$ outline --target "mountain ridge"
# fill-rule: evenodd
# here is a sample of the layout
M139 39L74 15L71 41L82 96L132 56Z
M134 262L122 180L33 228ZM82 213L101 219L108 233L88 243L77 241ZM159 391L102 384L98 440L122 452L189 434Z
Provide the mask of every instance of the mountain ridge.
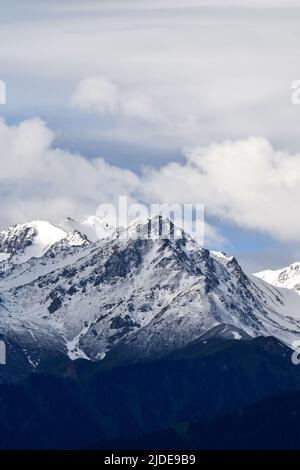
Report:
M177 350L209 333L220 334L220 325L227 331L223 338L238 340L260 336L273 336L288 345L300 337L300 298L293 292L276 288L255 277L249 277L244 273L237 260L220 252L213 252L201 247L189 235L182 232L180 238L174 237L174 227L169 220L155 219L133 224L126 232L120 232L118 237L113 233L105 233L105 237L96 241L89 240L87 235L74 228L74 221L69 222L74 230L68 233L50 246L46 246L39 254L22 262L13 262L19 250L27 249L28 233L8 246L16 246L16 253L0 262L0 311L2 319L0 334L10 345L19 344L18 356L23 353L23 362L28 362L30 371L36 369L47 355L96 361L101 360L108 354L118 363L158 358ZM155 238L149 231L150 226L155 233ZM1 232L3 241L8 238Z
M300 262L295 262L281 269L273 270L267 270L255 273L255 276L262 279L272 285L277 287L281 287L291 289L300 295Z

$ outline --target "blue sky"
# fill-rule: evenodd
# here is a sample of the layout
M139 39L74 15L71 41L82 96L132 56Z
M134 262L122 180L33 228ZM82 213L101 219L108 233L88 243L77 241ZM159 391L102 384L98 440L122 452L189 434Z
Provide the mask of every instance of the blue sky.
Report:
M299 138L300 106L291 105L291 83L299 77L300 1L268 1L140 0L90 1L2 0L0 23L0 78L7 84L7 104L0 109L4 122L0 133L2 214L0 226L46 216L55 222L64 215L81 216L87 211L93 212L98 204L123 190L134 197L172 201L176 196L172 178L183 188L187 177L192 182L184 191L178 190L178 198L205 203L210 226L208 244L235 253L251 269L279 266L299 258L297 210L300 194L298 178L300 145ZM64 176L78 164L75 180L81 191ZM25 157L15 142L27 146ZM80 159L71 157L69 152L80 154ZM216 169L220 160L223 177ZM230 151L235 155L234 160L226 154ZM24 127L29 137L22 137ZM84 165L84 160L92 162L91 166ZM211 146L213 142L218 144L214 151ZM230 138L231 145L222 144ZM35 124L21 127L24 122Z

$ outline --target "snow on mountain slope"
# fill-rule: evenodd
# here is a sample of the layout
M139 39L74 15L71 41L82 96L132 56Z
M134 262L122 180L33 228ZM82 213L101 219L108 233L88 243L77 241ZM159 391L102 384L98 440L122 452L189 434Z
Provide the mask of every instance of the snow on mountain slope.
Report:
M17 225L6 230L0 231L0 252L5 254L14 256L14 263L21 263L33 257L40 257L44 253L55 243L59 241L66 236L66 232L59 228L45 221L35 221L25 224Z
M2 287L6 289L20 286L32 282L42 276L54 271L59 268L63 268L82 256L82 253L89 249L91 245L84 236L77 232L73 232L53 245L39 258L32 258L22 263L15 263L11 261L0 264L0 283Z
M167 235L154 239L145 237L151 227L155 229L159 223L155 220L141 224L136 224L127 232L137 236L116 238L112 236L92 243L81 233L75 232L59 240L40 256L18 264L3 262L0 266L0 312L1 316L0 335L21 344L31 362L38 363L41 354L56 351L73 359L83 357L95 360L101 359L110 351L133 359L163 355L205 335L210 331L226 331L226 337L236 339L265 335L273 335L288 344L300 337L300 297L287 289L278 289L255 277L247 277L234 257L200 248L197 243L184 233L178 241ZM78 240L76 245L68 243L68 237ZM11 240L14 246L20 242Z
M60 225L61 228L66 231L69 232L76 230L85 235L91 242L95 242L100 239L109 237L113 233L114 229L107 222L100 218L96 216L87 216L81 223L69 217L64 220Z
M38 277L68 264L73 257L79 256L80 252L91 243L86 236L77 231L67 233L47 222L39 221L12 227L0 233L0 245L2 249L8 251L0 254L0 279L3 286L18 286L22 284L27 283Z
M277 270L268 270L256 273L255 272L255 276L262 279L268 283L278 287L282 287L293 290L299 294L300 294L300 263L296 262L284 268Z

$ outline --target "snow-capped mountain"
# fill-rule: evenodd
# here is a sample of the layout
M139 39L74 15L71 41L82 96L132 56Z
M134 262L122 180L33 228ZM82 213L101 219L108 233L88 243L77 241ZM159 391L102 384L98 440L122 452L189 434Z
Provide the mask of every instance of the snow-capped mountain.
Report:
M274 270L268 270L255 273L255 276L262 279L268 283L278 287L282 287L293 290L299 294L300 294L300 263L296 262L282 269Z
M0 259L4 260L12 256L14 257L14 262L22 263L33 257L40 257L54 244L60 241L67 235L66 232L55 226L45 221L36 221L26 224L17 225L6 230L0 231Z
M68 233L72 232L75 230L86 236L91 242L95 242L100 239L108 237L114 233L114 228L110 224L99 217L95 216L87 216L83 221L79 222L69 217L68 217L58 226Z
M10 259L15 264L23 263L32 258L40 258L52 247L58 243L62 243L66 246L77 246L95 241L112 235L113 229L109 224L98 217L94 216L89 216L81 222L76 221L69 217L57 226L46 221L34 221L29 223L16 225L0 232L0 262Z
M174 226L169 221L157 219L134 224L118 236L112 235L93 242L72 223L67 230L47 224L50 234L41 234L46 225L34 223L15 227L1 233L1 251L12 255L0 263L0 338L5 339L8 345L29 368L36 367L48 357L57 355L96 360L102 359L108 354L116 359L124 358L134 360L161 356L184 346L190 342L216 334L228 339L240 340L261 335L271 335L288 344L300 337L300 297L292 291L276 288L257 278L247 277L234 257L200 248L197 243L183 232L178 240L173 238Z

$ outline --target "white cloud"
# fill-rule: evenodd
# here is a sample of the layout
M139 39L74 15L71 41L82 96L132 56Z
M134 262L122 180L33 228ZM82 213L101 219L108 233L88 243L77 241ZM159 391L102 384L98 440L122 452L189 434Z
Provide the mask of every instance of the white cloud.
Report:
M136 92L123 95L121 102L121 108L125 116L139 119L147 121L155 121L162 120L163 118L162 114L157 110L153 102L150 97L140 92Z
M142 193L143 178L132 172L109 164L102 158L87 159L81 155L72 153L59 148L53 148L52 145L55 135L40 118L23 121L17 126L8 126L4 120L0 118L0 196L1 202L0 229L10 225L36 219L44 219L58 223L67 216L78 218L95 213L100 203L115 203L117 208L119 195L128 195L129 201L136 202L138 195ZM216 229L208 225L206 229L207 241L218 242L223 241Z
M80 218L88 214L95 213L99 204L108 202L118 204L119 195L128 195L129 201L136 202L142 197L143 202L150 202L150 198L145 196L143 189L145 181L145 176L139 176L131 171L110 165L102 158L87 159L81 155L72 153L62 149L52 147L55 135L40 118L22 121L19 125L9 126L4 120L0 118L0 195L1 201L0 224L2 228L16 223L20 223L35 219L46 219L54 222L58 222L68 216ZM224 240L215 227L206 224L205 234L207 243L223 243ZM157 203L164 202L160 198Z
M79 135L82 140L88 141L91 131L95 137L93 144L100 142L125 142L131 145L158 146L171 152L187 144L208 143L214 140L243 138L249 135L264 135L278 144L295 149L298 143L299 107L290 104L290 83L299 78L299 69L296 59L300 17L299 10L286 8L297 3L271 0L219 1L175 0L83 1L61 2L53 0L42 2L30 2L26 9L3 7L0 20L1 66L1 79L6 81L8 89L8 102L3 112L10 118L22 119L30 113L42 115L61 131L62 137L70 142L70 135ZM69 107L70 93L85 75L95 82L87 89L78 89L74 104L101 112L82 116ZM283 7L276 9L256 8L260 5L277 5ZM131 97L127 104L126 97L137 93L144 98ZM234 3L243 8L234 9L229 6ZM164 119L157 122L156 117L162 114ZM102 77L108 77L109 81L100 82Z
M94 111L102 114L107 113L112 113L116 112L119 106L119 90L117 86L104 77L97 78L93 77L89 77L80 81L75 92L72 97L71 102L72 105L84 110Z
M108 113L144 121L156 121L162 119L162 115L156 108L151 98L145 94L141 92L124 91L111 81L104 77L89 77L81 80L78 85L71 99L71 104L77 108L102 114Z
M96 158L89 160L78 154L74 154L58 148L53 148L51 145L55 136L42 120L38 119L25 120L17 126L8 126L1 118L0 123L0 185L1 211L0 222L2 226L38 218L43 218L58 221L68 215L80 217L95 211L100 202L112 202L121 194L128 194L135 191L139 184L139 177L131 172L108 164L101 158Z
M41 119L26 120L15 126L9 126L0 118L0 183L1 213L0 222L1 226L37 218L47 218L58 221L68 215L78 217L95 212L98 204L105 202L117 202L119 195L126 194L134 200L159 203L200 203L205 205L206 214L246 229L260 231L280 240L297 241L300 235L300 220L298 216L300 197L300 153L293 155L287 152L275 150L265 138L253 137L245 140L229 141L204 147L194 147L185 151L186 162L182 163L172 162L157 169L151 168L138 175L131 171L110 165L102 157L87 160L84 156L51 146L55 136ZM211 241L222 242L222 238L215 228L207 225L206 236Z
M245 140L227 141L221 144L213 144L205 148L196 147L186 151L186 160L184 164L170 163L158 170L149 170L144 182L143 191L147 196L167 202L177 201L199 203L204 203L207 213L243 228L260 231L280 240L297 241L300 236L300 220L298 216L300 199L300 154L292 155L283 151L276 151L266 139L253 137Z

